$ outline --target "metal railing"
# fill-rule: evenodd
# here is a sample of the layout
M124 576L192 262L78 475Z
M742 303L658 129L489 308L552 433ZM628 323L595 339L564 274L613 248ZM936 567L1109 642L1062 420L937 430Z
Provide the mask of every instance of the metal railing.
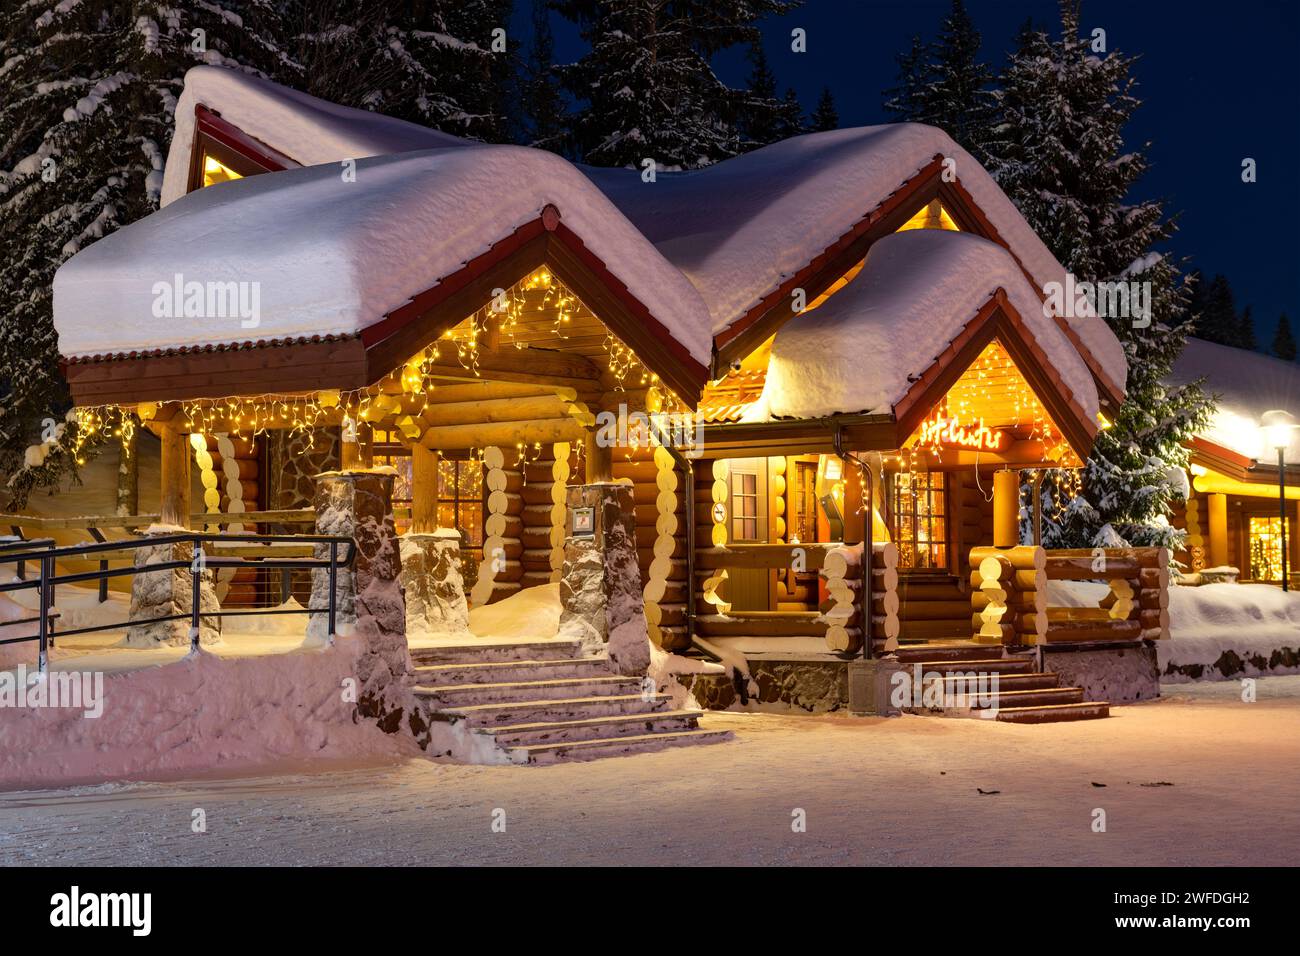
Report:
M29 562L39 565L39 577L29 580L22 577L0 585L0 593L37 589L39 593L37 616L0 623L0 627L37 623L38 634L0 640L0 645L39 641L38 666L43 674L48 669L48 653L56 638L189 619L191 650L198 648L202 618L326 613L328 617L328 633L332 641L337 623L336 588L339 569L351 566L355 558L355 543L349 536L229 534L183 532L57 547L51 539L0 541L0 565L15 564L21 569ZM190 610L184 613L55 630L54 598L56 585L98 582L102 601L109 578L182 569L191 568ZM303 569L328 571L329 593L327 608L278 608L208 611L201 607L202 570L247 568L288 571ZM140 548L189 543L193 558L114 568L107 567L107 556L114 552L134 552ZM263 545L270 549L276 544L328 545L328 557L247 557L248 546ZM56 568L57 561L99 556L99 569L58 574ZM221 556L221 546L241 545L244 556ZM347 548L340 558L340 546Z

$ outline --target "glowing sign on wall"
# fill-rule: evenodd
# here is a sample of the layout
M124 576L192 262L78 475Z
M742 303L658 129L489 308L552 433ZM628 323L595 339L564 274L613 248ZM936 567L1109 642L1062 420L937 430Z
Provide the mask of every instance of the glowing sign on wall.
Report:
M982 417L968 424L955 416L931 418L922 423L918 432L918 444L929 447L940 446L981 451L1002 451L1006 444L1006 436L1004 432L992 429L985 425Z

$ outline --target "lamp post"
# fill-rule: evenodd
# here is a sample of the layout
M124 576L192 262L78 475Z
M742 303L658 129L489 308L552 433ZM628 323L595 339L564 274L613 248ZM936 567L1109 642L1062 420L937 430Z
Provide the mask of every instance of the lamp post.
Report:
M1276 449L1278 458L1279 478L1279 511L1281 527L1281 564L1282 588L1284 592L1289 590L1288 563L1285 453L1296 425L1294 417L1284 410L1271 410L1264 413L1261 419L1261 424L1269 445Z

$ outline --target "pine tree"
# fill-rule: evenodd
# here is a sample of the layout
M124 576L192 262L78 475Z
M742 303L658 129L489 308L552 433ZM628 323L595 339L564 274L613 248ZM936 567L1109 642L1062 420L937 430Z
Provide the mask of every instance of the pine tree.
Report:
M797 93L793 88L787 88L784 98L785 109L784 116L788 125L782 132L781 138L788 138L792 136L799 135L809 131Z
M1258 344L1254 324L1252 307L1247 305L1238 318L1238 330L1237 337L1240 348L1252 351L1256 350Z
M1296 343L1288 316L1283 312L1279 317L1271 347L1271 352L1275 357L1288 361L1296 361L1297 349Z
M583 161L601 166L639 166L648 158L663 168L698 168L739 153L742 139L735 125L743 95L722 82L712 71L711 58L719 51L741 43L753 44L758 40L757 21L765 15L783 13L792 6L784 0L558 0L557 9L579 27L591 50L576 63L559 68L562 83L583 105L571 120L571 136Z
M363 5L350 0L283 0L292 35L290 42L294 61L301 65L301 89L331 102L377 111L461 136L492 142L509 140L512 106L520 97L512 85L517 69L517 42L508 41L504 50L494 50L494 29L506 30L513 0L424 0L415 4L397 0L368 0Z
M1230 282L1221 274L1215 274L1209 282L1201 285L1193 301L1195 328L1194 335L1203 340L1236 347L1242 347L1241 323Z
M0 471L8 477L9 506L20 506L33 488L53 485L75 468L71 455L76 430L65 422L70 402L58 369L58 342L52 319L52 279L57 266L82 247L157 208L173 117L185 70L198 63L215 62L279 73L294 67L273 37L280 31L277 11L267 3L234 4L221 0L176 8L160 2L71 4L44 0L10 8L0 21L0 220L4 223L0 257L0 393Z
M523 141L533 146L559 153L564 153L564 136L567 123L563 98L554 69L554 44L548 0L533 0L532 15L532 41L523 82L522 100L523 124Z
M996 109L991 70L978 59L981 37L961 0L953 0L951 10L942 20L937 40L927 45L914 35L909 52L897 57L899 68L898 85L886 93L885 107L905 121L929 124L942 129L981 162L986 162L996 120Z
M1147 169L1146 147L1125 149L1123 129L1139 104L1130 72L1133 59L1114 51L1099 57L1079 35L1078 8L1069 0L1062 0L1060 38L1033 31L1023 34L1002 78L1000 101L1004 115L1007 152L996 159L993 172L1031 226L1078 281L1150 282L1151 314L1137 320L1109 319L1123 346L1128 364L1127 397L1111 426L1097 434L1078 494L1058 503L1063 481L1046 482L1044 542L1047 546L1145 545L1178 546L1183 535L1168 523L1169 510L1185 491L1179 470L1188 466L1184 441L1207 422L1209 403L1197 384L1175 387L1163 384L1185 342L1185 331L1177 326L1191 292L1178 263L1151 250L1175 229L1158 201L1130 203L1129 192Z
M789 91L785 98L777 98L776 81L760 42L751 46L749 57L752 69L741 103L738 125L743 149L753 149L784 139L798 131L802 121L802 112L797 99L791 100Z
M809 126L812 131L819 132L834 130L839 128L839 120L832 93L829 87L824 87L814 111L810 119Z

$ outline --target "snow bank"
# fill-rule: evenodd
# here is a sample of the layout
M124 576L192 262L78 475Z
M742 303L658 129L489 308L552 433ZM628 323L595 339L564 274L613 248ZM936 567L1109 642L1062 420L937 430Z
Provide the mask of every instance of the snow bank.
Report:
M496 603L472 608L469 613L470 630L477 637L501 638L506 641L519 640L537 640L553 638L558 634L561 606L558 582L523 589Z
M1221 583L1196 587L1172 586L1169 593L1170 640L1156 642L1161 678L1163 683L1179 683L1196 680L1219 680L1267 674L1300 673L1300 593L1285 593L1273 585ZM1050 581L1048 591L1049 606L1095 606L1110 590L1104 583Z
M707 365L711 354L708 311L698 293L584 176L563 159L540 150L503 146L465 146L358 160L355 182L345 182L337 165L315 166L237 180L194 192L83 250L59 268L54 281L54 311L62 355L77 356L320 335L353 336L445 278L554 204L564 222L696 360ZM180 318L163 322L154 313L160 289L173 286L177 274L184 283L242 283L249 303L255 289L258 301L256 325L238 316Z
M1064 383L1090 418L1096 415L1099 400L1090 370L1053 319L1044 316L1041 303L1011 256L999 245L969 234L935 230L912 230L887 236L874 244L860 273L819 308L786 324L776 335L763 394L746 415L746 420L820 417L837 413L889 413L912 385L911 377L927 369L998 288L1003 289Z
M469 145L469 141L382 114L340 106L245 73L212 66L196 66L186 73L183 92L177 103L175 128L165 170L161 202L164 206L186 194L194 135L196 106L202 104L249 135L302 166L426 149Z
M1190 338L1168 378L1172 384L1182 384L1205 377L1204 389L1220 398L1208 428L1198 433L1203 437L1248 457L1259 459L1265 463L1275 463L1276 453L1258 427L1264 412L1275 409L1300 410L1300 365L1253 352ZM1300 431L1293 434L1287 453L1288 462L1300 460Z
M918 124L890 124L798 136L697 171L658 174L654 183L641 182L639 171L585 169L588 175L656 246L691 279L708 303L716 335L831 245L938 155L950 158L957 178L1039 286L1064 281L1065 271L980 164L939 129ZM1080 317L1067 320L1099 362L1121 388L1126 379L1126 363L1121 344L1102 318Z
M343 637L331 648L252 658L220 658L201 650L174 664L103 676L103 714L88 719L81 709L0 707L0 789L19 789L128 778L153 778L203 772L239 770L281 763L395 758L416 752L412 738L385 734L371 721L354 722L355 705L344 699L345 680L354 679L361 642Z

